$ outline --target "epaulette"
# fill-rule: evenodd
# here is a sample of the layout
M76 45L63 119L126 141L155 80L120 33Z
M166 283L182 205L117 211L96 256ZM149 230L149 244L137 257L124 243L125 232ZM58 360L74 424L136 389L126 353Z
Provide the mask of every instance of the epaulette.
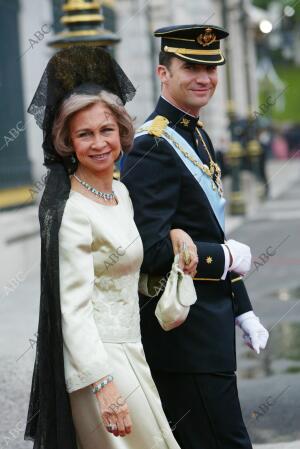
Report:
M157 115L153 120L148 130L148 134L158 137L161 137L165 128L168 126L169 122L169 121L166 117L159 115Z
M204 123L202 121L198 120L197 125L198 126L201 128L205 127L204 126Z

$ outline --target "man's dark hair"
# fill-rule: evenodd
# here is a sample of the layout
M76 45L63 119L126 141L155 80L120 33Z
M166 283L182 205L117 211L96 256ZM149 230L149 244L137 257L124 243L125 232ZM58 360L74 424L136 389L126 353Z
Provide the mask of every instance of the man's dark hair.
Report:
M174 57L172 54L161 51L160 50L159 57L159 64L162 65L163 65L169 69L171 64L172 60Z

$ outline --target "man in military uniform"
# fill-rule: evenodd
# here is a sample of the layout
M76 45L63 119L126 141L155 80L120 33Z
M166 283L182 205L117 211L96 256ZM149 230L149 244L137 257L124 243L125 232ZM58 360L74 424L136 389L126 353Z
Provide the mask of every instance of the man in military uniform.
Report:
M220 27L204 25L185 25L158 29L154 35L163 39L157 72L162 86L162 94L154 111L137 132L133 148L123 163L121 179L128 187L133 204L136 223L144 243L144 257L142 272L152 275L166 276L170 270L174 259L172 231L182 230L183 236L179 244L191 238L197 250L196 272L192 273L198 301L191 307L186 321L180 326L168 332L163 331L154 314L157 300L140 295L142 339L147 360L162 400L165 412L173 428L175 437L182 449L248 449L252 447L241 413L236 384L235 324L239 325L243 331L246 343L257 352L266 345L268 334L254 313L241 276L250 269L251 257L248 246L233 240L225 241L224 220L224 202L220 170L215 161L214 148L199 119L200 109L207 104L214 92L217 84L217 66L225 62L220 47L220 41L229 34ZM186 267L191 262L186 259Z

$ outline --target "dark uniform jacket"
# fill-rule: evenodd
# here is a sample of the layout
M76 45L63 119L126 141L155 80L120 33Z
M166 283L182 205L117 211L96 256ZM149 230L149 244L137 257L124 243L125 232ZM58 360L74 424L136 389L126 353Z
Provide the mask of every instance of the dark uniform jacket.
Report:
M166 140L148 134L136 137L132 151L128 154L123 164L121 179L128 188L133 204L135 221L144 244L144 257L142 272L154 275L165 275L170 271L174 257L172 245L169 235L171 229L180 228L190 235L197 247L199 260L196 277L202 279L194 282L197 294L197 302L191 307L187 320L179 327L167 332L161 328L154 313L158 298L153 299L140 295L141 321L142 339L147 360L152 370L180 372L217 372L232 371L236 369L235 343L235 317L252 309L251 304L242 280L232 281L236 274L228 274L225 280L220 280L224 271L225 256L222 246L225 237L203 190L172 147ZM155 110L147 120L153 119L158 115L166 117L170 122L168 126L173 127L194 149L199 155L203 163L210 163L205 147L196 141L195 131L198 119L188 115L176 108L161 97ZM213 159L215 158L213 147L207 133L199 129Z

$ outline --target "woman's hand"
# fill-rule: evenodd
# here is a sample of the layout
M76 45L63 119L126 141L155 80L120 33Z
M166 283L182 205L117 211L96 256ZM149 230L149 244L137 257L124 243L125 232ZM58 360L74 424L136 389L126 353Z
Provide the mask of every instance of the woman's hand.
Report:
M102 388L96 395L98 400L100 404L100 408L103 422L108 432L112 433L116 436L124 436L130 433L132 429L132 422L129 413L128 406L125 400L123 399L113 381Z
M198 259L197 248L190 236L184 231L180 229L172 229L170 232L170 236L172 243L174 254L175 255L179 253L179 265L183 272L190 275L194 277L197 271ZM184 260L184 252L183 250L185 246L191 261L188 262Z

